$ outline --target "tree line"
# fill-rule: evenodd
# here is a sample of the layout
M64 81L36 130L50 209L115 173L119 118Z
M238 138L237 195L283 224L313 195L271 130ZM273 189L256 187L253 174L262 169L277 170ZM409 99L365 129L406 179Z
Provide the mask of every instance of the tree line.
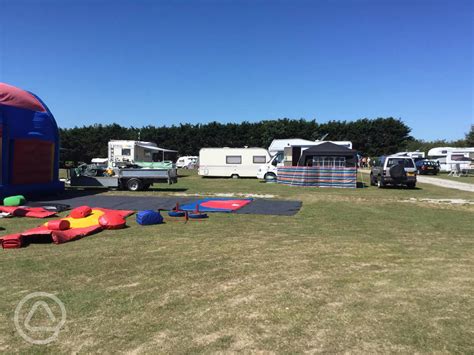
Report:
M324 123L318 123L314 120L284 118L273 120L265 120L258 122L226 123L212 122L204 124L183 124L168 126L125 127L117 124L104 125L98 124L87 126L60 129L61 153L61 161L83 161L88 162L95 157L107 157L107 142L112 139L151 141L164 148L177 150L180 155L198 155L200 149L204 147L268 147L273 139L298 138L313 140L319 139L326 135L326 140L347 140L353 142L353 147L364 155L373 156L395 153L408 147L413 148L418 144L424 143L410 136L411 129L399 119L389 117L385 118L369 119L365 118L354 121L331 121Z

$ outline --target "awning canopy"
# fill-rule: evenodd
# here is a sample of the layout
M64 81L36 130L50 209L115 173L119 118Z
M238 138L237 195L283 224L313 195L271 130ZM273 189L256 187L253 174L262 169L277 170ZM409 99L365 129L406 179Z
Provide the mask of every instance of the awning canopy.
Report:
M311 147L305 150L302 154L299 160L298 165L305 165L306 161L311 157L317 156L336 157L346 157L346 160L351 163L355 163L357 160L356 156L358 151L346 147L329 142L326 142L319 145Z
M177 151L176 150L172 150L158 147L154 146L152 146L144 144L138 144L136 145L144 148L147 149L154 151L164 152L177 153Z

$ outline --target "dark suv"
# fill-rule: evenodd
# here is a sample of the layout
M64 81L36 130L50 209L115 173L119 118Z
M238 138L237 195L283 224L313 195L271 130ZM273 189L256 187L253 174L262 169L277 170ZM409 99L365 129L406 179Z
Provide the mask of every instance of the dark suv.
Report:
M417 173L421 175L424 174L430 174L437 175L439 172L439 168L437 163L433 161L429 160L420 160L416 162Z
M376 185L381 188L387 185L401 186L405 186L409 188L414 188L416 185L416 172L417 170L414 162L412 158L405 156L393 155L391 156L381 157L375 160L374 165L371 169L370 178L370 183L374 186Z

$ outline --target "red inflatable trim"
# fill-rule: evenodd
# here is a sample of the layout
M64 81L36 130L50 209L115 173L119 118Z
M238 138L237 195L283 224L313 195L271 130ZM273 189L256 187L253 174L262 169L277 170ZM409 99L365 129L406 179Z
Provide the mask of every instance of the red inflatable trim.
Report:
M91 207L87 206L81 206L76 208L75 208L70 212L69 217L74 218L83 218L89 216L92 212L92 211Z
M46 110L39 100L31 94L26 91L21 89L4 83L0 83L0 105L4 105L16 107L33 111L46 112Z
M22 247L23 245L23 238L21 234L11 234L13 235L8 235L1 238L0 239L1 244L3 249L18 248Z
M117 213L111 212L109 212L100 217L99 220L100 225L106 229L120 229L125 227L126 223L126 222L125 218L121 215Z
M0 212L10 213L14 216L23 217L44 218L54 216L56 215L56 213L45 209L41 207L18 207L0 206Z
M70 222L67 220L52 220L47 223L47 228L50 230L66 230L70 228Z

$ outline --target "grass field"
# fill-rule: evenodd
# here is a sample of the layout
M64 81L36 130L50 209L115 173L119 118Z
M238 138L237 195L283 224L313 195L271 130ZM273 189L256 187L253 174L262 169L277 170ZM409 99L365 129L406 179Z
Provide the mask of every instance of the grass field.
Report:
M304 352L407 353L474 353L474 205L454 205L421 202L425 199L459 198L474 201L474 194L422 184L415 190L365 188L349 190L302 188L263 183L252 179L204 179L192 174L179 179L179 184L159 186L143 195L236 193L271 194L277 198L303 200L303 209L294 217L227 214L213 214L207 221L186 223L169 222L162 225L145 227L137 226L133 218L128 219L129 229L108 231L63 245L35 244L23 249L3 251L0 260L0 352L163 352L184 353L226 351ZM15 331L13 320L15 307L24 296L35 291L54 293L65 305L68 319L57 340L47 345L29 345ZM4 234L20 231L39 224L38 219L1 219Z
M474 184L474 175L464 176L458 177L448 176L448 174L446 173L441 173L433 177L435 177L455 181L467 183ZM433 175L427 175L431 177Z

